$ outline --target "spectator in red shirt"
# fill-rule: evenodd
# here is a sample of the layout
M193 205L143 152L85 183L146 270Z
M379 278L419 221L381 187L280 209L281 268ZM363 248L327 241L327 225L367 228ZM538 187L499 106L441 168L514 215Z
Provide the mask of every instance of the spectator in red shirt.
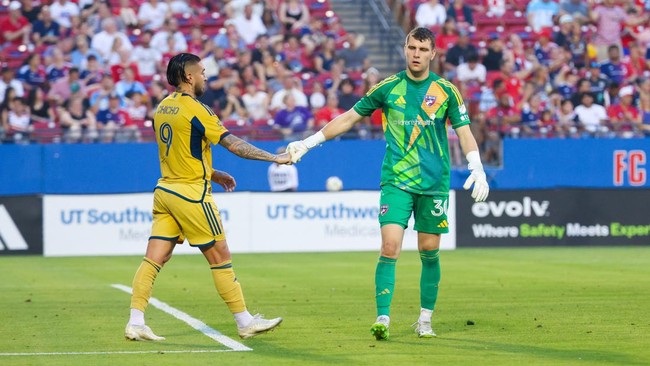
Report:
M315 119L315 124L314 128L319 129L321 128L330 121L346 111L338 107L339 101L337 95L333 92L328 93L327 101L326 105L316 111L314 115Z
M502 94L499 98L497 107L490 109L486 116L488 123L488 129L491 131L495 131L504 134L519 133L519 125L521 121L521 113L511 102L511 97L507 94Z
M21 13L22 4L18 1L12 1L9 6L9 14L0 24L2 31L2 43L10 43L14 45L29 44L32 26L27 19Z
M440 32L436 36L436 46L438 53L443 55L446 54L447 50L455 45L458 40L459 36L458 35L456 22L453 17L448 17L445 21L441 28Z
M370 117L370 127L372 134L373 138L379 139L384 137L383 124L383 119L384 117L382 109L376 109Z
M119 53L120 62L111 66L110 71L114 82L116 83L123 79L123 74L126 69L131 69L134 75L134 79L137 81L142 82L137 63L132 61L130 57L131 53L125 50L121 50Z
M632 80L638 77L644 76L644 72L648 70L646 62L646 47L642 47L638 42L629 42L629 56L627 56L624 63L628 65L628 72L627 79Z
M501 62L500 69L501 74L499 78L500 78L504 81L506 92L512 99L515 103L519 102L522 96L522 80L529 76L531 72L530 70L523 70L517 73L514 72L514 62L504 58Z
M610 120L612 129L615 131L624 131L628 132L632 131L633 127L641 124L641 114L638 108L632 104L635 90L633 85L629 85L621 88L619 91L619 103L612 105L606 110Z

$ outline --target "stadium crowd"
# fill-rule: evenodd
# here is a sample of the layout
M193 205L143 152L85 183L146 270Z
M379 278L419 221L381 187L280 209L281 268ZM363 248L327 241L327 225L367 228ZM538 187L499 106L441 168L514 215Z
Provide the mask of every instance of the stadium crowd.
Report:
M598 1L552 0L456 0L446 6L437 0L408 0L399 6L406 24L428 27L437 32L439 56L433 70L455 82L468 102L475 132L487 163L500 161L500 140L504 137L554 137L569 138L592 137L619 137L628 138L650 136L650 16L650 0L604 0Z
M202 57L209 86L201 100L217 112L227 127L242 136L257 139L294 138L322 125L354 104L368 88L379 80L379 72L370 67L362 36L345 31L326 0L299 1L295 0L265 1L234 0L228 1L200 0L73 1L67 0L41 1L23 0L3 3L0 7L2 76L0 86L3 142L78 142L144 141L152 139L151 120L157 103L170 92L165 78L166 62L178 52L191 52ZM358 131L367 135L370 126L361 126Z
M247 139L296 139L315 130L350 107L387 73L372 67L361 35L346 31L327 0L164 0L51 0L13 0L0 3L0 61L2 65L0 84L1 142L97 142L148 141L152 140L151 120L156 104L170 92L165 79L166 62L177 52L192 52L202 57L209 86L201 100L215 110L230 130ZM500 0L394 0L395 17L405 19L405 29L418 24L436 31L438 55L433 70L458 85L473 118L473 128L488 164L500 161L500 140L504 137L638 137L650 135L650 1ZM346 137L369 138L382 136L381 117L378 111ZM452 152L454 163L460 163L460 151Z

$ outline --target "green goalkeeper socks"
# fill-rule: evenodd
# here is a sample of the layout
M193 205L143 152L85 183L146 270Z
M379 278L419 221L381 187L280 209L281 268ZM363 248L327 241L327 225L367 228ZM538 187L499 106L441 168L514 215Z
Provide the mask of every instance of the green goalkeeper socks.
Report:
M395 267L397 259L389 258L382 256L380 256L376 269L375 277L377 316L385 315L388 316L390 312L390 308L395 284Z
M420 255L422 266L420 285L421 303L421 308L433 310L437 299L438 291L438 286L440 281L441 275L439 255L439 249L426 251L421 251Z

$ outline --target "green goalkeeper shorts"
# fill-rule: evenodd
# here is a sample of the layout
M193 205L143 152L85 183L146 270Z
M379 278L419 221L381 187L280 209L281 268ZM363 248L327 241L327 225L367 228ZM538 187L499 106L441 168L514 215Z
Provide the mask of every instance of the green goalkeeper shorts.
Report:
M424 195L407 192L389 184L381 186L381 191L379 217L380 227L389 224L397 224L406 229L412 212L415 220L414 230L420 232L435 234L449 233L447 217L448 201L448 195Z

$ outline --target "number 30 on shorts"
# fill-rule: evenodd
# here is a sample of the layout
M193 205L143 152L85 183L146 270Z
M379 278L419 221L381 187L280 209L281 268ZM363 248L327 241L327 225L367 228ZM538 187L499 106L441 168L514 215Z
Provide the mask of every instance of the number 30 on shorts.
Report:
M434 207L431 211L431 215L438 217L442 215L446 215L448 210L448 199L433 199Z

